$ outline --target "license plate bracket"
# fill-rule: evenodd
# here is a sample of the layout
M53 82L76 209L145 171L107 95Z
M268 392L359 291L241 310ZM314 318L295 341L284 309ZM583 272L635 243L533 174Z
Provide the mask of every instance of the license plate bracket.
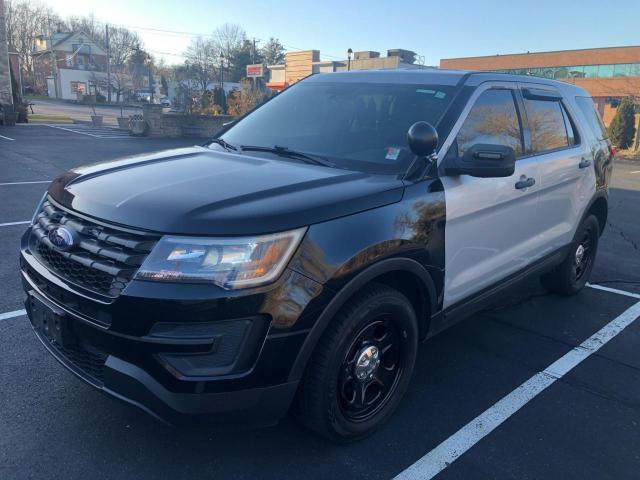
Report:
M34 328L40 335L62 347L68 347L76 343L74 335L70 328L69 319L65 312L46 301L34 292L30 292L27 299L29 315L30 320Z

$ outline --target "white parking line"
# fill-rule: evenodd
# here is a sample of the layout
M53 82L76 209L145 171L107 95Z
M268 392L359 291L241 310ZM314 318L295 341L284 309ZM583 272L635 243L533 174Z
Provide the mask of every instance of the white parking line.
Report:
M629 173L634 174L640 173L640 170L636 170L638 171L632 171Z
M0 186L21 185L28 184L43 184L52 182L49 180L45 180L47 181L32 181L14 182L10 182L0 183Z
M15 139L1 135L0 134L0 138L1 138L11 141L15 141Z
M29 220L26 221L20 221L14 222L0 223L0 227L2 227L18 225L28 224L32 222Z
M640 299L640 294L634 293L613 288L597 284L587 284L588 287L608 292L626 296L634 298Z
M591 355L596 352L628 326L640 316L640 301L629 308L581 344L515 389L436 447L394 478L398 480L411 480L415 479L430 480L503 423L543 391Z
M8 312L0 314L0 321L9 319L21 316L26 315L26 310L22 309L23 310L18 310L10 312Z

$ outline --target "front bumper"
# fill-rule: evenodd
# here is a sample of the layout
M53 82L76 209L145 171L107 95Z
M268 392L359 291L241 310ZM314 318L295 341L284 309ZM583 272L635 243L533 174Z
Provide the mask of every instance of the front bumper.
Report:
M272 424L285 415L295 394L298 382L290 377L291 368L317 315L328 301L320 285L290 270L273 286L250 292L228 292L209 286L155 284L151 282L132 282L118 298L109 303L93 298L49 271L28 251L28 231L23 239L21 258L23 285L28 295L26 306L30 320L34 323L30 298L35 294L41 302L64 315L75 340L72 345L61 346L39 329L33 328L38 338L54 357L75 375L104 392L136 406L169 423L178 424L207 420L217 423L248 423L254 425ZM223 335L232 335L237 329L209 335L192 334L203 326L218 328L222 325L235 325L248 324L241 339L235 343ZM228 361L220 362L220 355L227 355Z

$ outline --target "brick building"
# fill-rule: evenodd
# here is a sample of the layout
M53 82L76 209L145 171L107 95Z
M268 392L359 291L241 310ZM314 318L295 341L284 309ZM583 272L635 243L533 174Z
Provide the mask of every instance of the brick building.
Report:
M5 21L4 17L5 13L4 0L0 0L0 105L10 105L13 103L12 94L11 80L9 66L8 45L8 41L6 36Z
M288 52L285 57L285 63L267 66L268 74L268 81L267 86L273 90L279 91L311 74L318 73L325 73L349 70L391 69L404 68L425 68L424 66L415 63L416 55L413 51L401 49L389 49L386 57L381 57L379 52L367 51L353 52L351 59L332 61L326 61L320 60L320 51L314 50Z
M640 97L640 46L626 46L622 47L599 48L532 53L441 59L440 68L453 69L502 71L512 73L552 78L575 84L587 90L593 98L604 121L608 125L612 119L621 98L627 96Z
M94 94L99 90L100 86L106 85L107 56L103 48L91 40L89 36L82 32L68 32L64 33L56 33L50 38L46 36L40 36L36 38L33 54L34 74L34 83L37 90L47 92L50 97L72 100L78 99L79 95Z

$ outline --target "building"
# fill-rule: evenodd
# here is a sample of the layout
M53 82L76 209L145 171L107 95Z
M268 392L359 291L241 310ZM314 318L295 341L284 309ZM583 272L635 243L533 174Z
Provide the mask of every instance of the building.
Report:
M370 51L352 52L352 58L335 61L321 61L319 50L311 50L291 52L286 53L284 64L267 66L267 87L276 91L280 91L292 84L314 73L326 73L351 70L387 69L410 68L428 68L422 65L416 64L416 54L412 51L401 49L392 49L387 51L387 57L380 57L380 52Z
M12 105L13 101L10 70L9 66L8 43L5 25L5 14L4 1L0 0L0 105Z
M613 118L621 98L627 96L640 96L640 46L617 47L516 54L444 59L440 60L440 67L448 69L479 70L501 71L511 73L552 78L572 83L584 88L591 94L604 121L608 125Z
M99 92L101 85L106 85L107 55L103 48L91 40L89 36L82 32L58 32L49 37L41 35L36 38L33 54L34 74L34 81L36 90L47 91L50 97L68 100L78 100L83 95L95 94Z

